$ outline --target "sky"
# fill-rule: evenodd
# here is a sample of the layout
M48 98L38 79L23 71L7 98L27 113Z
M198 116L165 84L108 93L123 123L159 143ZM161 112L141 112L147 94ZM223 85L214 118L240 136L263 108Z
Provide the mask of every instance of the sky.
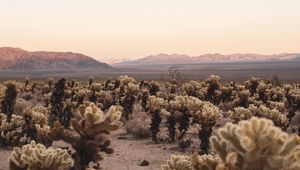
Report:
M251 53L270 54L288 52L300 52L300 0L0 0L0 47L18 47L31 51L41 50L50 51L69 51L82 53L95 58L109 63L121 60L140 58L153 54L163 53L174 54L185 54L193 56L210 53L220 53L224 54L239 53Z

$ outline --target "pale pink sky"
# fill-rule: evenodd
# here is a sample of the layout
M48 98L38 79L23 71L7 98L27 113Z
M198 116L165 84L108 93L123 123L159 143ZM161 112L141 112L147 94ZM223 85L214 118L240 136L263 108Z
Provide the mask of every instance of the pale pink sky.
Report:
M186 54L194 56L207 53L257 53L268 54L286 52L300 52L300 0L294 0L85 0L0 0L0 46L7 46L18 47L28 50L70 51L83 53L102 61L109 61L130 58L130 59L143 57L151 54L164 53L175 53Z

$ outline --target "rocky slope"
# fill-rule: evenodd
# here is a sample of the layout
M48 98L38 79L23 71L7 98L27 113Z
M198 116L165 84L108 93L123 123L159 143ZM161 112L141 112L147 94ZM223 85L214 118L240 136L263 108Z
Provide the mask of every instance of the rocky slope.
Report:
M108 70L113 68L105 63L102 63L90 57L86 56L82 54L69 52L49 52L41 51L31 52L17 48L6 47L2 47L0 50L0 70L36 71L40 70L47 71L70 70L76 71L77 70Z

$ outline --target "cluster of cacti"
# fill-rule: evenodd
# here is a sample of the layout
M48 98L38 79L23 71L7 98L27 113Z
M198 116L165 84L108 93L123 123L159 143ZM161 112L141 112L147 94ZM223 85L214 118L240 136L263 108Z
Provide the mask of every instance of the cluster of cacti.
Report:
M165 165L162 165L161 169L164 170L192 170L193 168L192 163L189 156L173 155L169 158L171 159L169 161L168 159Z
M52 143L50 139L48 138L47 134L50 130L50 126L48 124L48 111L45 107L41 106L37 106L31 109L28 108L26 112L23 116L25 124L24 124L23 128L23 132L26 137L28 141L33 140L37 141L39 143L43 143L43 144L48 146L49 145Z
M0 124L0 130L1 134L0 141L1 145L10 145L14 146L20 144L29 142L31 140L35 140L39 142L47 145L51 144L51 140L50 142L46 134L49 132L50 128L48 125L48 110L45 108L41 106L37 106L31 109L28 108L23 115L19 115L13 114L10 120L11 121L7 121L7 116L4 114L0 114L1 123Z
M13 170L52 170L56 169L63 170L68 170L72 168L70 167L73 167L74 162L71 156L72 155L69 155L67 150L65 150L58 148L51 148L53 147L47 148L42 144L38 144L34 141L31 141L30 144L25 145L20 148L21 147L16 147L11 154L10 158L9 159L10 165L10 169Z
M138 81L132 77L122 76L102 82L90 77L89 82L61 79L56 82L51 78L46 81L34 81L27 78L21 82L11 81L0 83L1 112L0 117L0 145L13 146L25 144L32 140L50 147L53 139L57 140L61 139L71 144L76 152L72 154L75 159L74 167L85 168L92 162L97 163L101 158L100 151L110 153L109 142L106 137L106 133L119 127L120 121L115 125L107 125L109 114L117 112L117 118L121 115L123 123L128 125L127 132L137 134L137 137L148 137L150 132L154 142L165 141L165 135L168 135L168 142L176 142L182 147L194 131L198 127L198 137L200 141L200 147L197 153L208 154L212 151L217 152L211 146L209 140L211 136L216 136L218 131L214 131L223 123L232 122L236 127L241 122L248 120L255 116L261 118L266 118L271 121L282 130L292 133L300 133L300 128L297 122L300 105L300 91L299 84L291 83L287 84L253 78L243 83L232 82L221 83L221 77L213 75L202 81L178 82L180 74L176 71L171 70L172 81L167 82L159 81ZM190 160L195 170L194 162L203 162L196 165L205 169L211 165L229 167L228 163L224 162L218 155L194 155ZM30 107L16 107L21 100L30 103ZM186 162L174 157L169 166ZM132 122L140 121L139 129L128 129L128 127L133 127ZM103 126L110 130L95 130ZM232 153L227 159L235 157ZM137 106L140 111L134 111ZM120 107L124 108L121 113ZM49 131L52 138L48 136ZM137 114L141 112L143 116Z
M23 134L23 127L25 123L25 122L22 116L16 115L13 114L10 119L10 121L7 120L7 115L1 113L0 116L0 122L1 120L0 127L0 145L5 146L11 145L14 146L18 145L21 138L22 138Z
M93 103L85 103L80 105L78 109L78 114L71 120L71 124L72 130L67 130L57 122L56 122L48 135L51 139L56 140L62 140L68 143L70 143L75 151L71 156L76 160L74 165L75 169L82 169L87 168L90 162L97 162L103 159L100 152L104 152L110 154L113 152L112 148L109 148L110 142L107 135L112 131L119 129L123 125L119 120L121 117L122 112L120 107L116 106L112 106L107 113L105 113Z
M236 123L240 121L241 120L246 120L254 116L267 118L272 120L276 126L281 126L279 127L285 128L288 126L289 122L289 120L285 114L274 108L275 109L271 109L263 105L262 105L258 107L252 104L250 104L248 108L240 107L238 107L234 108L234 111L230 111L227 113L229 118L234 122Z
M247 121L242 121L237 124L228 123L223 127L217 130L217 131L210 139L214 155L203 155L201 156L196 153L189 157L187 156L172 156L170 160L167 161L167 165L163 165L162 169L170 168L171 169L175 169L178 167L189 167L189 169L202 170L202 169L213 170L246 170L263 169L276 170L280 169L291 170L298 170L300 167L300 137L296 135L289 135L274 125L272 121L264 118L258 118L254 117ZM183 161L177 161L179 160L185 160Z
M223 163L239 169L300 169L300 150L298 149L300 145L300 140L299 136L295 135L290 136L275 126L272 121L262 118L253 117L248 121L242 121L236 125L228 123L225 127L219 129L215 135L211 138L211 142L213 150L219 156Z

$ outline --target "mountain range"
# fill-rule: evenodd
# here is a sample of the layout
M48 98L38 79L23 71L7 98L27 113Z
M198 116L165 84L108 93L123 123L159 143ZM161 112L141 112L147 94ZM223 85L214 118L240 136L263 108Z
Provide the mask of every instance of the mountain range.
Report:
M192 56L176 54L170 54L172 55L162 53L157 55L152 55L142 58L134 60L121 62L119 63L113 64L114 66L137 65L150 65L173 64L186 64L209 63L218 63L245 62L264 62L279 61L283 61L300 60L300 54L296 53L285 53L269 55L253 54L236 54L224 55L216 53L217 54L207 54L199 56L192 57Z
M114 64L112 64L113 67L107 64L96 60L88 56L79 53L67 52L61 52L39 51L31 52L19 48L5 47L0 47L0 70L30 71L66 71L99 70L112 71L114 67L133 66L132 68L138 66L138 67L160 65L174 65L185 64L188 68L191 64L206 63L227 63L250 62L268 62L291 61L300 61L300 54L296 53L284 53L271 55L249 54L236 54L224 55L216 53L217 54L208 54L194 57L186 55L172 54L171 55L162 53L157 55L152 55L142 58L130 61L126 61Z
M40 51L30 52L19 48L5 47L0 47L0 70L35 71L58 71L69 70L73 71L82 70L109 70L113 68L105 63L100 62L92 58L85 55L79 53L65 52L54 52Z

